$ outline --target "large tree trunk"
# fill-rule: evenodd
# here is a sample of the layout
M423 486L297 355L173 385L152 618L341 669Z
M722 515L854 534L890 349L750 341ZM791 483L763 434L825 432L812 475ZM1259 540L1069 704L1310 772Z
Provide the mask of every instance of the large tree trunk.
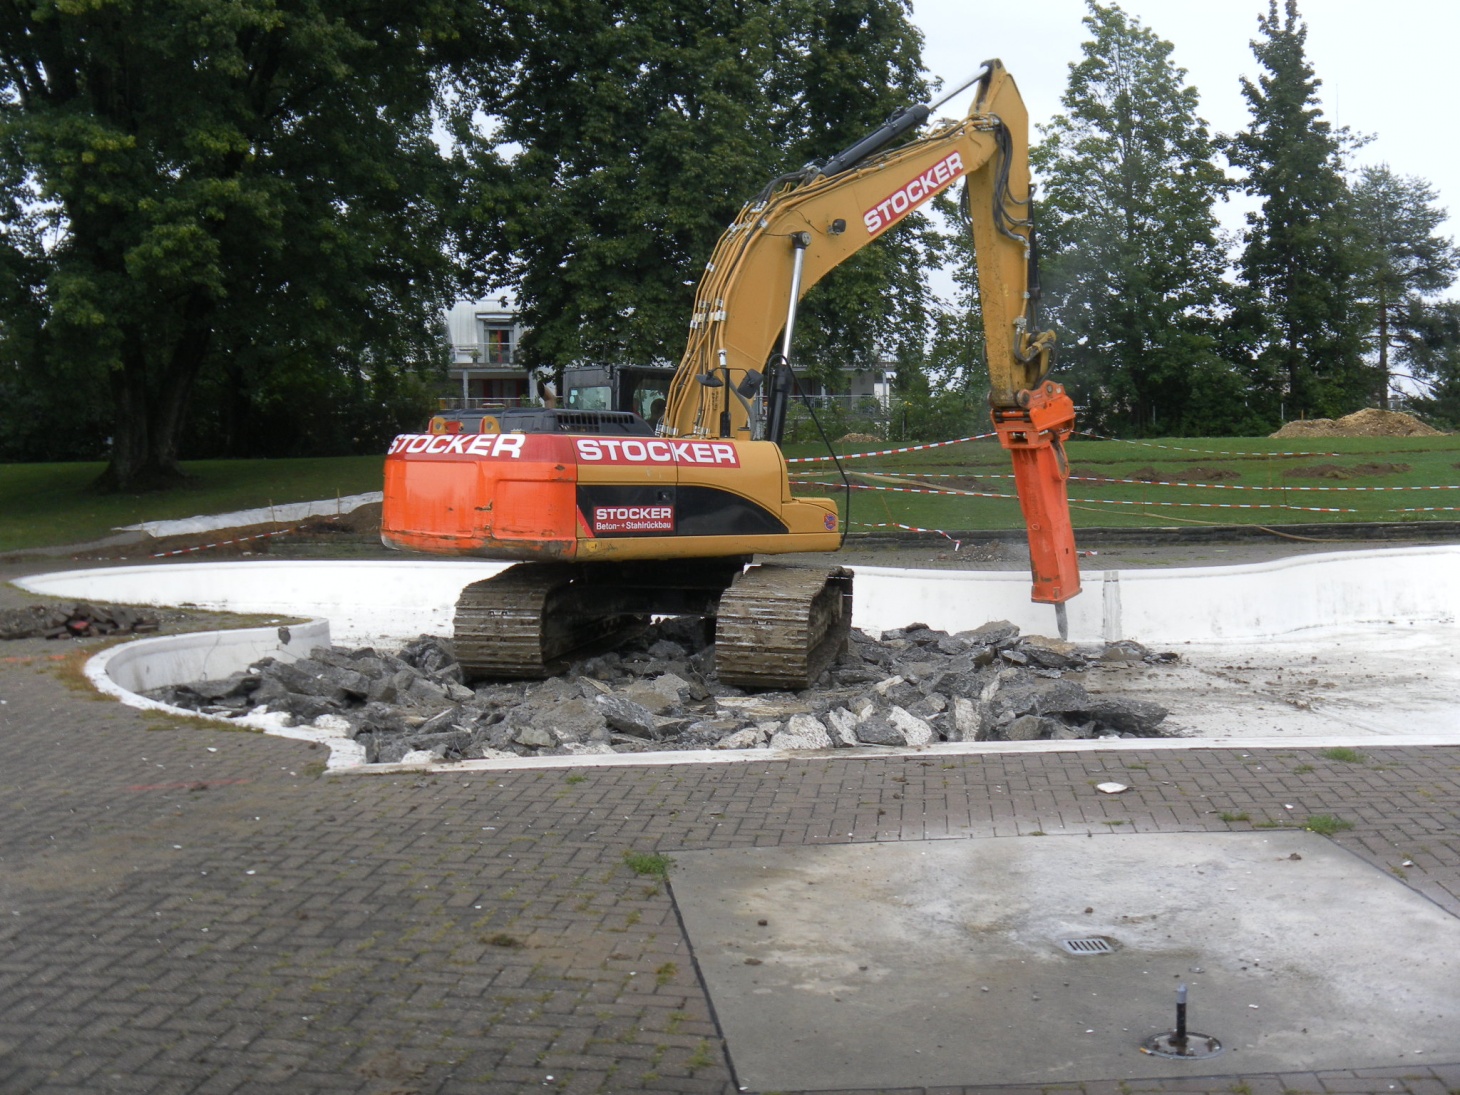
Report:
M92 487L103 492L137 493L167 490L189 480L178 466L179 443L193 385L204 364L212 333L207 321L212 305L200 294L195 294L186 307L184 329L163 361L150 362L142 339L133 331L120 367L112 373L114 424L111 461Z

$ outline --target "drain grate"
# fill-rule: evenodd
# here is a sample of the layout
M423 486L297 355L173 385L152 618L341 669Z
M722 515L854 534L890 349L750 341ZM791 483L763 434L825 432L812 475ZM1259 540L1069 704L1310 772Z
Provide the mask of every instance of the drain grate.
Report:
M1095 936L1065 939L1061 939L1060 945L1067 953L1077 956L1087 956L1113 953L1116 949L1115 943L1107 937Z

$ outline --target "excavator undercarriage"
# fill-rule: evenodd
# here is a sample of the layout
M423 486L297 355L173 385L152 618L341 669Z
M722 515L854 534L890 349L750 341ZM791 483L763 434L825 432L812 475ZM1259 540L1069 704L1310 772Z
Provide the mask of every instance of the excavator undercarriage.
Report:
M541 678L554 674L567 660L614 647L643 632L653 615L696 615L714 619L716 673L723 682L753 689L800 689L808 686L844 650L851 619L852 575L844 567L808 569L768 565L745 569L748 559L736 557L663 563L640 562L595 564L521 563L463 590L455 611L455 645L459 660L469 677Z

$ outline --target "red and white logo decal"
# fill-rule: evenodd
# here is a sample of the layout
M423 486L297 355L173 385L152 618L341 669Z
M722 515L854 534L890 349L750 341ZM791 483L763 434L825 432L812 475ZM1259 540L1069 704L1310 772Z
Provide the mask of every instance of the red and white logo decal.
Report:
M522 434L456 434L450 435L404 434L396 436L388 450L389 454L407 453L412 454L453 455L520 459L527 436Z
M596 535L620 533L674 532L675 526L674 507L666 505L647 506L595 506L593 513L594 531Z
M662 439L642 440L630 438L577 438L574 443L578 460L583 463L614 465L658 464L663 465L696 465L730 467L740 467L736 446L730 442L686 441Z
M876 236L945 188L965 172L960 153L953 152L864 213L864 223L870 235Z

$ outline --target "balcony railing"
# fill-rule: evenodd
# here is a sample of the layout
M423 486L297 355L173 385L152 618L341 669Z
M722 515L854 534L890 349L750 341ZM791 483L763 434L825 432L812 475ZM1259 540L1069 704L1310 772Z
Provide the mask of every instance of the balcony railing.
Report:
M511 348L499 348L485 347L478 344L454 346L454 356L458 359L453 362L453 367L459 368L515 366L515 354ZM458 360L467 357L467 361Z

